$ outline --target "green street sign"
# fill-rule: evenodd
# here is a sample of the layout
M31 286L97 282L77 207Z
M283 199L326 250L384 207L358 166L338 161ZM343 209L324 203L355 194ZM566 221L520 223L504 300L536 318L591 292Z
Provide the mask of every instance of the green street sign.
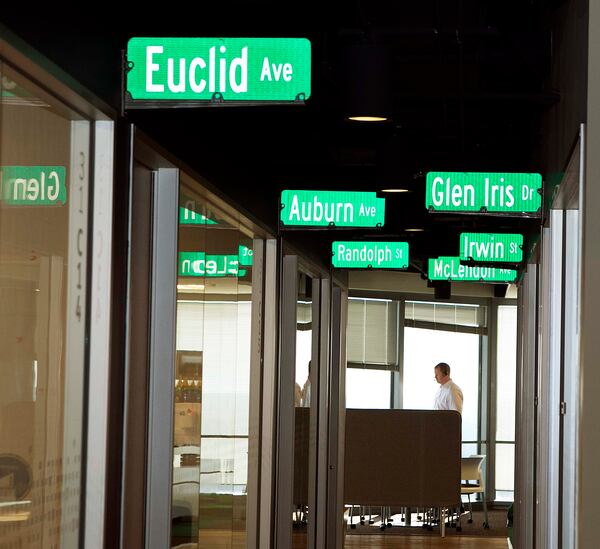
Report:
M460 259L471 259L482 262L499 262L520 263L523 258L523 235L519 234L489 233L462 233L460 236Z
M460 257L440 257L433 259L429 259L428 270L428 280L492 282L514 282L517 277L517 271L510 269L502 269L494 267L460 265Z
M334 268L357 269L406 269L409 264L409 246L407 242L358 241L334 241L332 244L332 264Z
M304 102L311 95L311 44L308 39L300 38L164 38L134 37L129 40L127 47L127 107L136 107L135 102L209 102L216 105L223 103Z
M7 204L18 206L49 206L64 205L67 201L66 178L66 168L59 166L2 166L0 170L0 199Z
M197 201L190 199L184 199L179 209L179 225L218 225L217 222L207 217L203 214L197 211Z
M433 212L461 212L498 213L517 216L524 215L540 215L542 202L541 190L542 186L542 178L540 174L498 173L429 172L426 179L426 208Z
M253 262L253 250L248 247L243 245L239 245L238 249L239 265L247 267L251 267Z
M281 195L281 202L280 221L283 228L304 227L325 227L336 228L365 227L382 227L385 220L385 199L377 197L375 192L320 191L298 190L284 190Z
M178 275L184 277L244 277L247 270L240 270L239 257L236 255L222 255L220 254L208 255L203 252L179 252L179 258Z

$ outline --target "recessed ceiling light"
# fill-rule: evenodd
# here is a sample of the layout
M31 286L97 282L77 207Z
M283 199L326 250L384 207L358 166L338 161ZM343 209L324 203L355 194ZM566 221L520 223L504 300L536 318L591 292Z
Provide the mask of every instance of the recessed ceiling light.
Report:
M388 188L386 189L382 189L381 192L388 193L406 193L411 191L409 189L399 188Z
M387 117L373 116L351 116L347 118L352 121L367 122L380 122L388 120Z
M406 231L404 232L423 232L426 230L423 228L408 228L404 230Z

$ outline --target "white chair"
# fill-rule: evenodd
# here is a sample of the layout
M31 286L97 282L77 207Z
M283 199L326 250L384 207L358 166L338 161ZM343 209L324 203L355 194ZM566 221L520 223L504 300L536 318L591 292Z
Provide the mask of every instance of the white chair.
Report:
M482 497L484 513L484 528L488 530L489 526L485 493L485 488L483 467L483 463L485 459L486 455L474 455L461 458L461 495L467 495L469 504L470 518L468 523L472 523L472 506L470 498L471 494L481 493ZM460 526L460 518L459 520L459 528Z

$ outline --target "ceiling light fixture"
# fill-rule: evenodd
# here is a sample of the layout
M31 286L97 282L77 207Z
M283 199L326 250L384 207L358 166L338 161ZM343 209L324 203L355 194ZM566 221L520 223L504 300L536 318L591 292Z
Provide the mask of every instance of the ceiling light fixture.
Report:
M404 230L406 231L404 232L423 232L426 230L423 228L408 228Z
M349 116L348 119L352 121L363 122L381 122L386 121L389 119L387 117L379 116Z
M381 192L386 193L406 193L411 191L409 189L401 188L385 188L387 189L382 189Z
M380 123L389 120L392 111L390 53L384 44L366 44L362 43L349 45L344 48L344 60L342 70L342 79L343 93L340 98L342 103L344 116L347 120L368 123Z

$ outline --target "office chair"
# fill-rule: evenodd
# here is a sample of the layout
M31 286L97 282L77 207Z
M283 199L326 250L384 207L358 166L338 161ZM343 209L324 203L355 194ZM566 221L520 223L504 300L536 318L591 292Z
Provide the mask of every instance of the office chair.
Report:
M485 493L484 476L482 469L486 455L474 455L461 458L461 496L467 494L469 506L470 517L468 522L472 524L472 505L470 497L471 494L481 493L482 497L484 513L484 521L483 525L485 529L489 529L489 525L486 500ZM459 516L459 523L456 530L460 531L460 513Z

